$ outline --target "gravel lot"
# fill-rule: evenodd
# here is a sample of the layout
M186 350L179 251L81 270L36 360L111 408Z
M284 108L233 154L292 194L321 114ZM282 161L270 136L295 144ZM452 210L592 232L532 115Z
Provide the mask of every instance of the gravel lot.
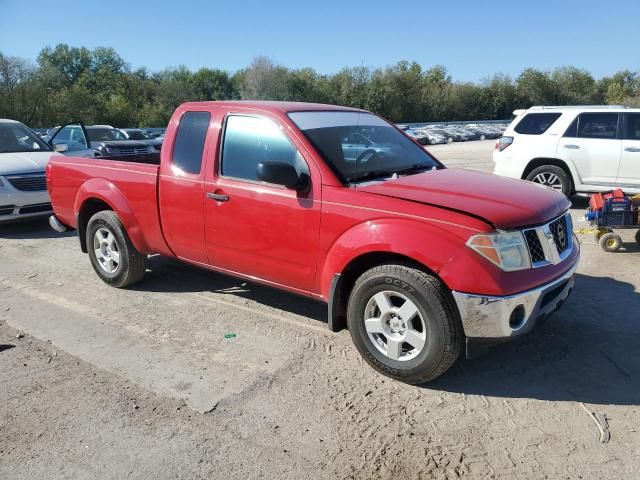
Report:
M573 294L561 311L529 336L499 347L472 362L462 359L443 378L422 387L407 386L376 374L360 360L347 332L329 333L323 304L155 257L151 259L148 279L131 290L115 290L99 282L73 234L57 235L41 222L0 227L0 478L6 479L345 478L640 478L640 348L640 251L629 234L625 250L615 254L603 253L590 236L582 236L582 257ZM493 140L431 147L433 153L450 166L491 170ZM604 444L591 411L611 435ZM587 201L575 198L574 218L582 215Z

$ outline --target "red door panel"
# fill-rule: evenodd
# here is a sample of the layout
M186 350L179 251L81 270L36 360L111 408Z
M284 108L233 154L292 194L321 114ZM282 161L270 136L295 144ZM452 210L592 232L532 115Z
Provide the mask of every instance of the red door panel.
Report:
M175 255L181 258L203 263L207 262L204 231L204 180L206 172L206 161L209 144L215 133L215 109L182 105L172 117L164 142L159 180L158 195L163 231L167 243Z
M292 190L221 178L214 184L206 184L207 192L229 196L226 202L208 198L204 209L208 218L206 241L211 264L221 268L307 291L312 291L315 276L320 220L320 202L311 194L301 195Z

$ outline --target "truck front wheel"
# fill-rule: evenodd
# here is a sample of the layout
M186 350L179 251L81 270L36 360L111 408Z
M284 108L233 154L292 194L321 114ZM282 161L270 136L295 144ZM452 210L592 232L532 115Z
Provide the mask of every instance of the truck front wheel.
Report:
M142 280L146 270L145 265L146 257L137 251L131 242L123 226L116 213L112 211L105 210L94 214L89 221L86 231L86 244L91 263L96 273L105 283L118 288L123 288Z
M430 381L441 375L453 365L462 350L463 340L462 326L452 298L444 285L437 279L421 270L403 265L381 265L367 271L358 278L350 295L348 304L347 321L352 338L357 348L366 361L374 368L385 375L410 384L418 384Z

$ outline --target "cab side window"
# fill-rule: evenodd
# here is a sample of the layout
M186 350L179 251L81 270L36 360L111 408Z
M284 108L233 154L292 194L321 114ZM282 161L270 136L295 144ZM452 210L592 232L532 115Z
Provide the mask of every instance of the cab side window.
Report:
M222 176L251 181L258 181L257 174L257 167L260 162L276 161L289 163L295 167L299 174L308 172L307 167L299 152L274 121L259 117L236 115L227 116L223 141L220 171Z
M196 174L200 173L206 136L210 120L210 112L194 111L184 113L180 121L174 144L172 159L175 166L188 173Z

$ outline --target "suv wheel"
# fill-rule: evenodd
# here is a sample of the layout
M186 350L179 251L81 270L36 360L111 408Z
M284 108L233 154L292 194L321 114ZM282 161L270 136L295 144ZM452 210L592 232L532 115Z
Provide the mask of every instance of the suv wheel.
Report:
M138 252L133 245L117 215L112 211L100 211L90 218L86 232L86 244L91 263L95 271L104 282L118 288L122 288L140 281L145 274L145 266L146 256Z
M536 168L527 175L526 180L544 185L552 188L563 193L565 196L569 196L572 191L572 182L570 176L561 168L554 165L544 165Z
M366 361L376 370L395 379L412 384L418 384L433 380L450 368L461 352L463 341L462 327L456 308L448 291L440 281L420 270L402 265L383 265L368 270L356 282L349 298L347 317L349 329L355 345Z

